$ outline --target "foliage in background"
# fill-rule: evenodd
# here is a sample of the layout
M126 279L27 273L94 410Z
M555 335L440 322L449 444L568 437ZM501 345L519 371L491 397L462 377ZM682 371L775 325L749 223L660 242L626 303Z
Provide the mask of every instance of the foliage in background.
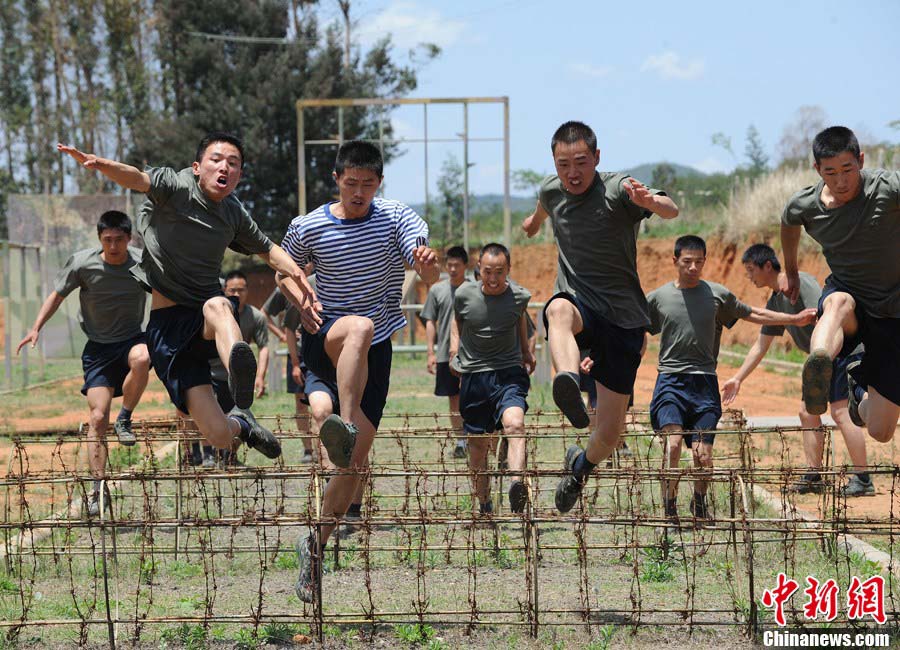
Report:
M0 141L0 192L9 187L32 193L118 191L94 173L82 170L56 153L56 141L70 142L87 151L136 164L188 166L194 157L196 144L207 130L228 130L240 135L246 143L246 166L238 194L269 234L281 233L297 211L297 144L295 102L298 98L403 96L416 88L417 67L439 53L435 46L424 46L401 60L385 38L367 50L346 46L344 30L336 24L322 25L318 19L318 2L273 0L245 3L222 0L135 0L127 3L98 0L10 0L0 3ZM317 147L307 155L309 209L331 198L334 147ZM381 117L386 138L392 136L386 109L345 110L344 138L377 137ZM305 114L308 138L334 138L337 133L337 110L313 110ZM388 146L387 157L398 152Z

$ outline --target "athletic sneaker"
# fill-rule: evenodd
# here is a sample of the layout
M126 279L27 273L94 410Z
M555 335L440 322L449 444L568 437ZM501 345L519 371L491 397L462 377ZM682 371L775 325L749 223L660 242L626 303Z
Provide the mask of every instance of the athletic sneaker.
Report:
M238 418L249 424L250 429L249 434L245 434L243 427L241 430L240 439L249 447L255 449L267 457L273 459L281 456L281 445L277 438L266 428L259 424L251 412L247 409L243 409L235 406L227 415Z
M860 427L865 427L866 423L863 421L859 412L859 406L860 402L857 398L856 393L858 385L850 372L861 364L861 360L858 359L851 362L847 365L848 401L848 413L850 418L853 423Z
M202 465L203 468L210 469L215 468L217 463L216 460L215 452L211 451L204 450L203 454Z
M515 513L523 513L527 503L527 490L525 484L520 480L516 480L511 483L508 493L510 509Z
M698 493L695 493L690 502L690 510L695 519L709 519L708 507L707 505L706 496Z
M317 559L312 552L311 548L313 541L311 537L305 537L301 536L296 543L296 550L298 561L299 572L297 580L295 584L295 593L302 602L309 603L313 603L315 594L314 589L318 572L316 564Z
M311 449L305 449L300 461L301 464L311 464L314 460L313 454Z
M347 469L350 465L352 454L358 433L357 427L351 423L345 422L336 413L327 417L321 426L319 436L328 453L330 461L338 467Z
M491 499L487 501L479 504L479 511L481 515L489 515L493 513L493 504Z
M134 446L136 443L136 437L132 429L132 423L130 419L119 419L117 418L114 423L114 429L120 444L124 446Z
M100 516L100 492L95 490L89 494L86 506L87 514L88 518L94 518ZM105 505L107 510L111 511L111 501L109 492L107 490L105 498Z
M561 372L554 377L552 388L553 398L556 405L574 427L579 428L587 428L590 423L590 418L581 396L578 377L577 373Z
M456 444L453 453L453 457L457 459L463 459L467 458L467 448L465 439L459 439Z
M840 495L847 497L875 496L875 489L871 479L864 481L857 475L853 474L849 479L846 485L842 486L840 490Z
M575 461L583 451L578 445L571 445L566 452L564 462L564 470L571 473L563 477L556 488L555 497L555 504L559 512L565 513L572 509L583 489L583 482L578 480L573 474Z
M829 390L832 374L832 360L824 350L814 350L808 357L803 367L802 374L802 397L807 411L812 415L821 415L826 412L829 394Z
M257 369L257 363L249 344L239 340L232 346L229 357L228 383L230 392L236 406L242 409L247 409L252 405L255 394L254 387Z
M664 510L664 517L670 522L677 525L680 521L677 510L677 498L665 499Z
M627 442L623 441L622 446L618 450L619 455L624 458L629 458L633 457L633 451L628 447Z
M824 484L819 474L807 473L790 485L785 488L785 492L796 494L806 494L810 493L821 494L824 490Z

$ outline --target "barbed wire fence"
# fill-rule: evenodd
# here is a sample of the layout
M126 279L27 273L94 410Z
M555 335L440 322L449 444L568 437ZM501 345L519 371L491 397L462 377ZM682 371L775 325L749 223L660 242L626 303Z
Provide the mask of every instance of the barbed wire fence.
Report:
M302 437L292 415L262 418L284 442L285 455L274 464L207 469L185 466L182 446L198 437L196 431L179 432L175 419L136 422L139 445L129 450L112 444L100 518L89 519L83 514L91 480L82 461L87 438L84 429L12 435L0 491L3 504L0 586L0 625L9 641L40 628L52 639L79 644L153 641L174 627L207 638L228 629L306 629L320 640L336 628L353 625L371 635L389 625L442 626L466 630L508 627L536 637L547 627L581 626L591 635L606 626L676 626L691 635L697 628L736 627L751 636L772 620L759 600L778 571L794 576L827 575L846 587L853 575L885 573L887 616L897 621L894 570L896 466L872 466L872 477L891 492L890 511L874 516L851 515L839 491L846 469L822 472L828 488L811 502L782 489L802 473L795 428L748 428L740 411L727 411L720 425L712 470L665 469L646 411L631 410L624 435L633 455L618 454L591 474L578 507L561 516L552 505L563 453L572 442L586 443L586 433L566 427L556 412L530 412L526 429L528 506L522 515L509 512L505 494L513 474L496 461L491 468L495 513L481 516L471 488L473 477L466 462L453 458L454 436L445 414L387 414L365 471L362 518L352 526L343 525L324 555L322 579L313 604L302 604L293 594L296 540L333 522L322 515L321 498L330 472L316 464L298 465ZM663 516L660 481L679 478L683 502L694 478L709 480L710 520L695 520L685 514L677 526ZM799 625L806 622L799 607L788 606L788 616ZM844 611L832 624L851 623Z

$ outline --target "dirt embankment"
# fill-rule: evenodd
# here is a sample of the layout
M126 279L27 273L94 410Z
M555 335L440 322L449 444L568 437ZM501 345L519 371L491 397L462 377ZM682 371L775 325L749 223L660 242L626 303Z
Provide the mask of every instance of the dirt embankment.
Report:
M739 246L722 244L716 241L709 241L704 278L725 285L743 301L753 306L764 306L770 292L766 289L757 289L747 278L739 258L751 241ZM554 243L514 247L512 251L513 265L513 278L532 292L535 301L543 301L551 296L556 275L556 263L557 255ZM638 271L645 294L674 279L676 275L672 259L675 238L667 239L642 239L638 241ZM759 327L741 320L730 330L724 332L722 342L726 345L737 343L749 345L758 337ZM800 257L800 268L816 277L822 284L829 271L822 254L807 254ZM791 345L789 337L782 337L780 343L785 346Z

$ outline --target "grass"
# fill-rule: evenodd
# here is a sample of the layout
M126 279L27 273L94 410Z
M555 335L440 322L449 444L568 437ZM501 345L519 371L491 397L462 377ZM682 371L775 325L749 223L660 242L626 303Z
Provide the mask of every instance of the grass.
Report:
M738 527L738 544L729 544L731 530L682 529L663 538L651 524L600 523L580 527L576 521L557 521L551 508L556 477L544 476L534 482L543 522L538 525L541 558L537 573L542 609L556 612L589 608L594 617L590 634L578 616L543 613L540 639L529 641L526 628L505 627L502 623L521 620L521 614L495 615L490 611L520 612L527 601L525 540L521 524L472 526L451 522L415 527L380 526L342 540L338 557L328 548L323 609L329 615L356 615L373 605L378 612L406 612L420 606L426 617L423 623L404 621L379 627L376 639L382 643L435 648L469 646L507 648L513 639L518 647L654 647L666 642L685 643L689 637L683 628L641 627L634 635L621 633L624 611L711 609L696 619L721 625L748 620L750 597L746 576L749 557ZM121 482L118 516L143 520L149 525L115 533L118 552L111 583L123 618L202 614L209 605L216 616L245 615L262 602L260 626L225 623L206 628L193 624L146 624L140 634L146 644L197 648L217 639L238 647L253 648L308 629L311 613L292 595L297 566L292 543L305 526L203 526L205 519L278 512L302 523L315 509L307 479L258 481L251 472L229 483L186 481L182 517L201 525L183 527L176 538L174 527L163 523L175 515L173 483L162 480L139 484ZM472 509L471 493L463 462L452 460L453 438L437 449L434 438L416 437L418 432L448 424L446 399L434 397L424 379L424 357L396 357L387 413L419 413L417 418L385 420L385 428L404 427L404 439L384 431L374 443L373 465L398 464L405 453L414 462L436 462L442 453L445 465L461 474L406 484L403 478L376 478L365 499L366 511L384 516L419 507L405 495L408 488L435 517ZM44 542L42 549L54 553L12 562L0 574L0 618L17 621L25 612L28 620L64 616L77 620L94 606L93 618L104 617L100 559L65 551L100 545L98 528L73 527ZM867 560L818 543L770 533L755 533L753 560L756 598L785 567L794 576L835 577L845 590L850 571L869 576ZM649 519L660 515L658 486L652 481L614 483L611 473L601 466L584 493L588 513L612 523L634 511ZM549 427L530 451L532 464L557 469L562 451L576 435ZM701 645L745 645L739 627L711 631L694 628L692 640ZM341 624L337 617L327 623L326 633L335 648L361 644L356 637L368 628ZM432 612L468 610L474 602L483 620L470 637L464 635L468 613L442 624L428 617ZM728 484L716 483L711 487L710 506L721 517L728 517L731 504ZM289 395L263 397L257 410L261 416L289 412L294 405ZM646 437L634 440L636 455L649 467L658 466L660 449ZM73 645L70 628L49 628L35 632L45 645ZM529 422L538 421L537 411L553 404L547 387L533 386ZM290 465L300 456L300 440L285 440L285 461ZM715 449L724 456L735 453L736 440L723 434ZM124 467L145 449L120 450L114 460ZM681 622L680 613L645 615L645 622ZM91 643L103 643L104 626L93 625L87 630ZM495 504L505 513L505 487L495 481ZM685 507L691 492L690 480L681 481L680 503ZM572 545L579 535L585 543L583 568ZM775 517L757 504L756 517ZM267 464L259 455L250 455L247 462ZM293 419L285 419L285 430L294 429ZM267 620L273 613L293 618Z

